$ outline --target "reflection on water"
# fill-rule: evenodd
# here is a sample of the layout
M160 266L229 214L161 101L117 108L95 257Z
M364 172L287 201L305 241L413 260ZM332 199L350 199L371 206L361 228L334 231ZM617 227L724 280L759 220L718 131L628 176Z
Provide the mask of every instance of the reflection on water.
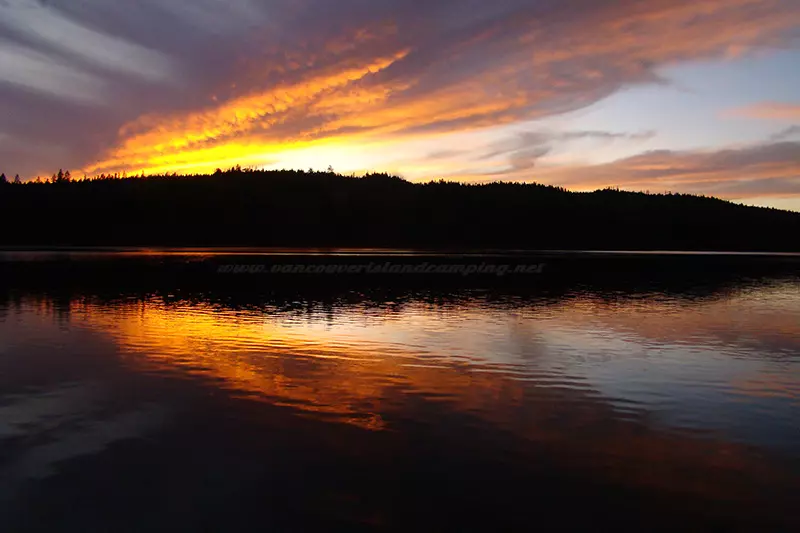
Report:
M278 530L325 528L421 529L530 527L553 520L565 526L600 524L663 526L789 527L800 478L800 282L790 279L745 284L709 294L575 291L557 298L465 291L446 295L408 293L386 299L353 292L335 300L256 298L244 302L217 294L154 293L109 299L90 294L14 294L0 306L0 503L19 528L68 523L81 530L111 523L114 530L201 525L237 527L259 520ZM80 503L79 492L105 502L103 510Z

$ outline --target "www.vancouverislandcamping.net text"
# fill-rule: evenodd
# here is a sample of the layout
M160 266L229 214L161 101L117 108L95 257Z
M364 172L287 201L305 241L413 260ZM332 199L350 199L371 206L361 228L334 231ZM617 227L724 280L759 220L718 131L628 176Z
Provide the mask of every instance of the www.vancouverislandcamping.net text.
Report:
M360 264L276 264L271 265L259 264L234 264L220 265L217 273L226 274L297 274L330 275L349 274L353 275L370 274L415 275L459 275L463 276L478 275L493 275L498 276L528 274L543 274L546 265L542 263L513 265L507 264L480 263L458 264L443 263L439 264L433 263L407 264L387 262L372 262Z

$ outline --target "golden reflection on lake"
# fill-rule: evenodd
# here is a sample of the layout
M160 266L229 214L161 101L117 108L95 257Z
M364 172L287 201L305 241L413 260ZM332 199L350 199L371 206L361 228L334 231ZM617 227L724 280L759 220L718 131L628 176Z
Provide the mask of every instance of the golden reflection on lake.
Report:
M30 294L2 305L0 356L5 364L29 351L37 356L17 362L13 374L27 379L46 374L57 353L78 354L91 373L100 365L116 365L122 375L190 382L238 401L284 409L293 416L317 423L314 439L329 434L337 424L384 435L399 447L412 427L430 440L444 427L473 439L523 468L545 460L549 468L602 481L616 487L678 495L698 504L724 501L728 507L749 506L751 520L779 512L798 483L797 459L800 448L800 287L794 281L781 281L703 296L575 292L558 299L492 299L477 291L451 301L411 297L396 301L351 300L324 304L311 300L240 306L204 296L180 297L150 296L105 300L88 295L58 299ZM96 394L104 375L45 380L1 396L7 421L0 440L23 434L46 436L63 420L67 426L83 416L87 405L106 405L110 393ZM101 453L119 439L150 438L178 416L170 395L154 395L134 419L112 420L120 433L87 446L47 452L59 461ZM61 463L35 456L11 465L18 478L50 476ZM42 396L58 399L42 404Z

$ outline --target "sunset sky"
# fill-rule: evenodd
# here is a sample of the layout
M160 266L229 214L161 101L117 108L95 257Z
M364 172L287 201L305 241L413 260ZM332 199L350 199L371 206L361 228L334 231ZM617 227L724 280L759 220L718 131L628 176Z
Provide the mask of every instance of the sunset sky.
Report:
M340 172L389 171L416 182L442 178L475 182L499 180L536 181L585 191L613 185L624 189L709 194L751 204L800 210L800 0L137 0L0 0L0 171L30 179L67 167L77 176L105 173L207 172L236 165L270 168L334 168Z

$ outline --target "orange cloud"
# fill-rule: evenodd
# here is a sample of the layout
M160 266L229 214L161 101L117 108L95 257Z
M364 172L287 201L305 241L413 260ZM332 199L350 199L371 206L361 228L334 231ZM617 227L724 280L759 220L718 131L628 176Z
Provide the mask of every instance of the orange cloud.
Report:
M393 57L377 59L368 64L354 66L331 75L323 74L299 84L276 87L269 91L234 99L216 108L173 117L146 116L124 127L120 133L126 138L110 159L89 166L89 173L132 166L137 170L155 171L175 167L185 170L198 163L212 166L221 162L236 161L250 154L263 160L265 154L275 151L275 147L269 143L231 141L235 137L246 137L254 129L262 129L279 124L293 108L311 105L325 94L383 69L404 56L408 52L400 52Z
M800 104L785 103L779 102L763 102L750 106L731 110L725 113L727 116L749 118L754 119L777 120L793 121L800 120Z

